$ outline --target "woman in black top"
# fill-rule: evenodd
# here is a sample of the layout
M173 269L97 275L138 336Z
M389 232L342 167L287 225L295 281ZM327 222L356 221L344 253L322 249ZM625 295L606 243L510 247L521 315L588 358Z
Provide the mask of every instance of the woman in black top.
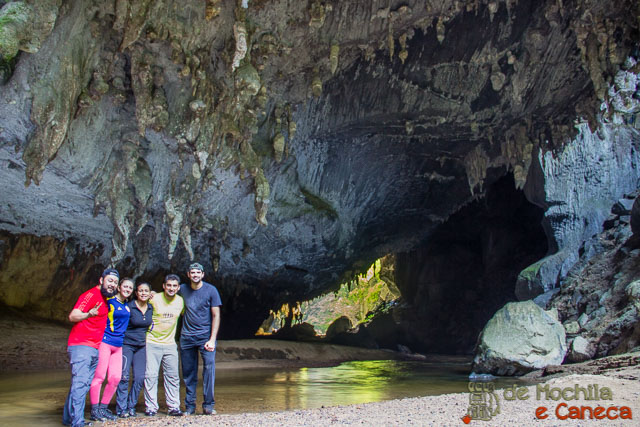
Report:
M128 303L130 310L130 320L125 334L122 352L123 356L123 368L121 380L117 388L116 401L116 410L119 417L125 418L131 416L136 416L135 408L144 382L146 363L146 333L152 324L153 307L148 301L151 295L149 283L141 282L136 285L135 296L137 297ZM128 394L130 367L133 367L133 383Z

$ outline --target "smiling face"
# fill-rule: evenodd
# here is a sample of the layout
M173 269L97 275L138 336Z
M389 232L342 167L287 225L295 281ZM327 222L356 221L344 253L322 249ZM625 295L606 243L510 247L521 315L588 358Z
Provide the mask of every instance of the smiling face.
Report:
M150 287L145 283L138 285L137 289L136 290L136 297L139 302L145 302L149 300L151 294L150 293Z
M163 285L164 292L165 296L169 298L173 298L176 294L178 291L180 286L178 281L174 279L168 279Z
M119 293L123 300L125 300L132 294L134 285L132 281L130 280L123 280L120 284L118 290L119 288Z
M200 283L200 282L204 276L204 272L202 270L198 269L191 269L187 274L190 279L192 283L196 284Z
M101 287L101 292L104 297L111 297L116 295L118 286L119 278L110 274L100 278L99 282Z

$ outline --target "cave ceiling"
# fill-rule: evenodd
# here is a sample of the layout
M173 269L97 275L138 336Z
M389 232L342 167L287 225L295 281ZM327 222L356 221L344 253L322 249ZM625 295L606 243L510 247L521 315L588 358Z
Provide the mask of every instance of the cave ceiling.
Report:
M575 122L594 123L611 77L636 47L639 8L635 2L498 0L454 1L399 1L157 0L79 1L48 0L0 3L0 78L0 178L3 186L0 207L0 229L13 233L70 239L102 252L102 263L116 265L137 275L153 270L183 269L192 258L203 263L209 271L247 283L294 289L301 295L313 295L364 268L376 257L413 248L456 211L482 195L490 181L512 172L516 188L524 187L537 152L554 150L575 133Z

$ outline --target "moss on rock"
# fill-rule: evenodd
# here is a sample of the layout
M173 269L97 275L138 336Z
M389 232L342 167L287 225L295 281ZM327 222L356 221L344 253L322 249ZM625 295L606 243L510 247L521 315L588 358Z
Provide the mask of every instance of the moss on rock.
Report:
M24 2L9 2L0 9L0 53L5 59L10 59L16 56L28 33L28 24L32 17L33 11L32 7Z
M19 50L31 53L37 52L41 46L42 42L48 37L52 30L56 20L61 0L38 0L36 1L16 1L6 3L0 10L0 55L6 59L10 59L16 56Z

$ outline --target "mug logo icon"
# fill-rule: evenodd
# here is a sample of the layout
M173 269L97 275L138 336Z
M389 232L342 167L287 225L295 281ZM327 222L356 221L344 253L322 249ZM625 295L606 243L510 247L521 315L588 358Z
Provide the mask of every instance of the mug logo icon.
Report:
M472 420L478 420L489 421L495 416L500 413L500 405L499 398L495 390L495 385L491 382L469 382L468 386L470 394L469 395L469 406L466 415L461 419L467 424Z

